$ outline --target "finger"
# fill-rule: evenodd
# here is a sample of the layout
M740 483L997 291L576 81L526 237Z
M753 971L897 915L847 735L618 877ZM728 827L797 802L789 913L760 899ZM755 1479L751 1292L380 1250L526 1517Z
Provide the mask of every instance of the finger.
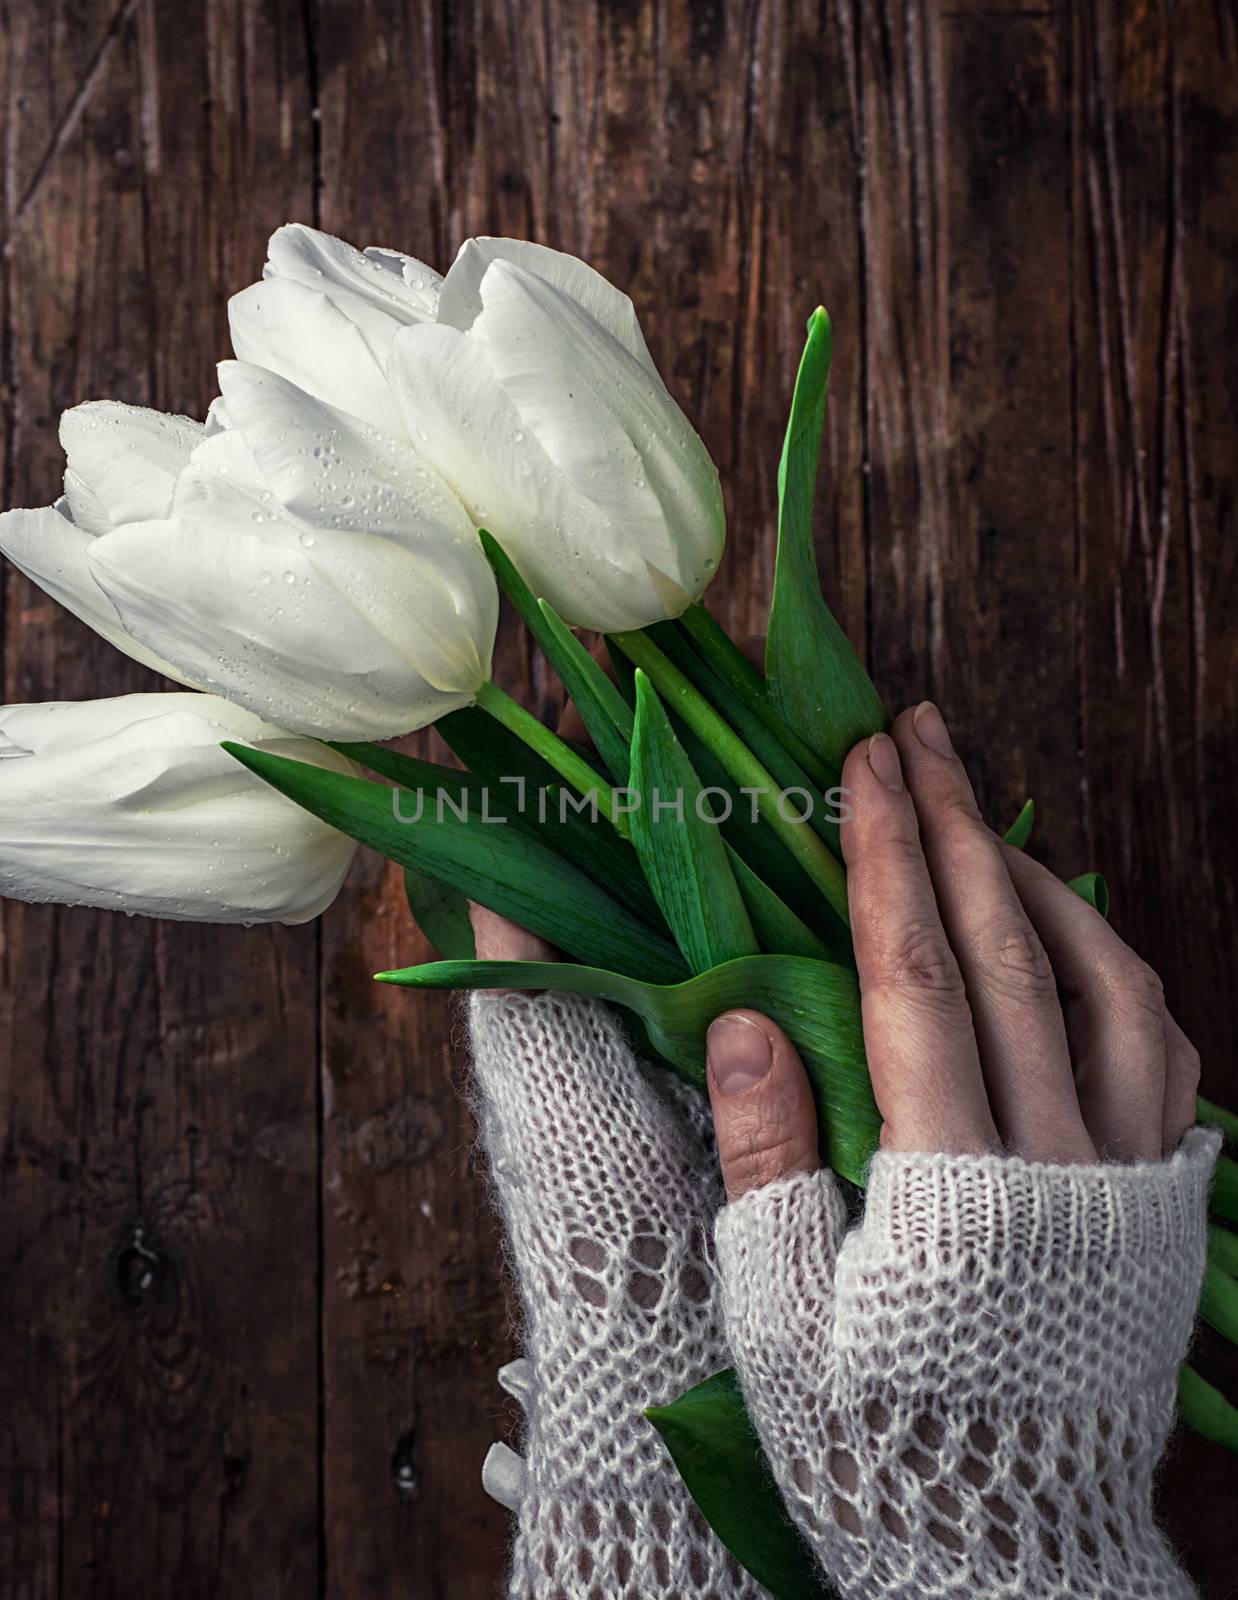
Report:
M1197 1120L1197 1098L1201 1069L1200 1054L1168 1011L1166 1015L1167 1068L1163 1126L1162 1153L1167 1154L1173 1151Z
M1095 1152L1084 1125L1074 1085L1065 1025L1051 963L1018 897L992 831L982 822L967 773L954 751L945 723L936 707L927 701L898 717L893 732L916 811L923 848L945 931L960 967L973 1020L989 1105L1007 1149L1032 1160L1095 1161Z
M1047 951L1063 996L1073 1045L1076 1090L1084 1122L1098 1153L1116 1160L1154 1159L1161 1154L1165 1131L1167 1066L1167 1017L1159 978L1119 937L1100 914L1047 869L1021 852L1003 844L999 847L1023 903Z
M552 945L490 909L470 901L468 908L473 931L477 958L483 960L520 961L528 962L553 961L559 959L559 954Z
M714 1021L707 1034L707 1077L723 1180L729 1200L783 1177L819 1169L816 1114L806 1074L792 1043L777 1025L754 1011L738 1010L725 1013Z
M976 1153L1000 1148L984 1087L976 1041L960 972L942 925L919 838L915 809L903 781L897 747L889 737L879 733L849 752L842 776L852 815L841 827L853 937L862 995L865 1047L876 1098L885 1122L882 1143L891 1149Z

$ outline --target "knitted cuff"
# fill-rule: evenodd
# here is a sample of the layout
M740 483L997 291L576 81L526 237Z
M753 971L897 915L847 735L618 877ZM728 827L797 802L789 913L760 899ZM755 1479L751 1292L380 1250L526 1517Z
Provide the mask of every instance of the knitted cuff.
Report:
M813 1173L793 1175L751 1191L721 1209L715 1223L716 1252L727 1323L733 1342L762 1353L760 1359L776 1369L787 1352L800 1352L806 1343L829 1343L832 1314L832 1287L837 1253L846 1227L846 1208L831 1173L823 1169Z
M1197 1127L1166 1160L1126 1165L1054 1165L998 1156L967 1157L880 1152L872 1163L864 1222L840 1250L836 1278L836 1351L845 1362L849 1352L860 1354L868 1370L913 1365L924 1390L958 1389L960 1340L972 1353L974 1382L1066 1400L1081 1393L1125 1393L1173 1373L1188 1345L1205 1258L1207 1190L1218 1146L1215 1133ZM990 1334L983 1342L974 1338L979 1318Z

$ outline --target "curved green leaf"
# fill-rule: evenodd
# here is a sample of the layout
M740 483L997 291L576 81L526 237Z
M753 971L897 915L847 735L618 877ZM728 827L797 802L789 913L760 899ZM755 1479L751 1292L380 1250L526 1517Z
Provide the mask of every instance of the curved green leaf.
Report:
M1109 909L1109 894L1106 880L1099 872L1089 872L1070 880L1067 886L1107 919Z
M854 972L834 964L782 954L741 957L677 984L661 985L576 964L445 961L377 974L377 980L412 987L550 989L593 996L627 1008L640 1018L652 1046L674 1071L701 1090L705 1088L705 1034L711 1022L724 1010L748 1006L773 1018L792 1039L805 1064L817 1108L823 1161L845 1178L862 1186L879 1138L881 1119L873 1096L864 1054L858 981Z
M447 807L418 815L416 797L382 784L342 774L226 741L224 746L238 761L314 815L400 864L422 871L586 961L605 965L646 981L673 981L686 972L678 952L580 871L540 840L509 825L488 824L472 814L462 821Z
M669 1405L647 1407L645 1413L664 1441L683 1480L706 1520L748 1572L778 1600L837 1600L836 1592L826 1584L812 1555L789 1518L746 1410L735 1373L729 1370L704 1380Z
M776 710L808 747L840 769L854 743L889 725L882 703L861 662L821 594L813 540L813 506L832 347L830 320L822 307L809 318L808 336L799 368L778 475L779 507L775 578L766 649L766 681Z

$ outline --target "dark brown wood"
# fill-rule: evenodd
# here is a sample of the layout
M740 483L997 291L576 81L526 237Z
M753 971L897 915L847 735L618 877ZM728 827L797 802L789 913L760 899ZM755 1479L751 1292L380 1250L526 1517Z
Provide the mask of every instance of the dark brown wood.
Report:
M266 233L290 217L445 263L470 232L524 234L585 255L635 296L654 354L714 453L726 486L732 541L713 599L730 626L757 631L768 603L777 451L805 315L823 300L837 329L819 531L822 568L839 613L894 705L931 694L943 703L995 822L1037 797L1040 851L1062 873L1098 866L1110 876L1116 925L1156 964L1217 1096L1236 1101L1231 986L1238 955L1230 797L1238 780L1238 570L1235 549L1238 290L1238 18L1228 5L762 0L463 6L428 0L121 0L3 5L3 504L43 504L57 489L56 417L65 405L102 394L202 414L226 339L225 296L258 274ZM486 1597L499 1582L507 1519L479 1490L480 1458L512 1420L492 1375L511 1349L493 1224L475 1166L449 1002L376 988L370 973L423 955L395 872L369 857L317 928L231 932L8 904L0 908L0 1595ZM10 571L2 577L6 701L118 693L154 684ZM1231 1591L1233 1460L1182 1437L1165 1472L1164 1507L1208 1597ZM555 689L522 638L506 630L498 658L506 686L552 715ZM1238 1394L1234 1361L1205 1339L1199 1359Z

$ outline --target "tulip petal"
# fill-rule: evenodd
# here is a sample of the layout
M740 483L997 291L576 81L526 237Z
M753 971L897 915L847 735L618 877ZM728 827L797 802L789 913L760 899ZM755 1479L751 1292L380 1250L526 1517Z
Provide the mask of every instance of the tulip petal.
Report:
M275 278L252 285L229 300L229 319L233 348L239 359L274 371L308 392L399 437L404 432L400 413L385 378L382 363L357 325L326 294L295 281ZM388 319L392 336L401 325L393 319Z
M264 278L292 281L323 294L359 328L376 358L384 362L396 326L434 318L440 276L411 257L379 247L364 252L333 236L301 224L289 224L277 230L269 240Z
M497 590L464 506L437 472L399 440L316 399L277 376L239 362L225 362L218 367L221 389L267 488L287 511L315 526L372 534L396 542L403 550L426 559L451 597L451 611L469 639L492 638L497 621ZM470 652L468 672L474 671L474 652Z
M319 526L281 507L236 430L204 441L180 479L170 520L130 525L96 541L90 552L91 569L134 634L211 688L273 722L324 738L392 738L471 702L490 669L489 653L497 605L488 569L470 593L470 620L461 619L452 591L440 575L434 538L425 530L413 530L406 540L353 531L340 511L340 526ZM387 490L359 471L354 479L359 508ZM443 549L459 536L456 528L443 531ZM243 401L237 389L229 387L229 408ZM475 631L469 621L484 617L489 628Z
M176 476L205 432L203 425L189 418L111 401L93 401L65 410L60 420L60 441L68 459L64 487L74 523L87 534L101 534L126 521L147 520L167 515Z
M606 631L638 627L667 615L645 558L626 524L579 493L554 464L496 380L485 351L468 336L441 324L404 329L395 340L389 373L416 447L458 493L477 524L493 529L532 590L574 624ZM654 541L667 560L671 555L654 529Z
M0 550L33 582L127 656L179 682L197 686L162 657L128 634L108 596L101 590L88 566L87 554L95 539L72 522L64 500L54 506L31 510L14 510L0 515Z
M542 279L575 301L660 382L631 300L594 269L576 257L529 241L481 236L465 242L442 284L438 306L438 321L467 332L483 310L482 281L490 265L496 261L509 261Z
M127 696L105 701L0 707L0 894L28 901L61 901L179 919L225 922L302 922L320 913L334 899L354 855L353 843L258 781L219 746L228 737L338 771L356 772L352 762L319 744L295 738L216 697L184 693Z

